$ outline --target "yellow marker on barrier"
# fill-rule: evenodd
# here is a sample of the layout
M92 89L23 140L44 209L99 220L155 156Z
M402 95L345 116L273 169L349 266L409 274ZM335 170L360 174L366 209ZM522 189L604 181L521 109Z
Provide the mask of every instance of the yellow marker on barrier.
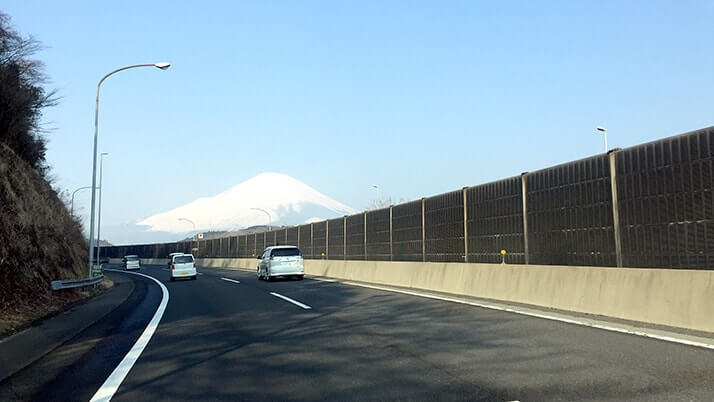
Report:
M502 264L505 264L505 256L507 253L508 252L504 249L503 248L500 252L500 253L502 256Z

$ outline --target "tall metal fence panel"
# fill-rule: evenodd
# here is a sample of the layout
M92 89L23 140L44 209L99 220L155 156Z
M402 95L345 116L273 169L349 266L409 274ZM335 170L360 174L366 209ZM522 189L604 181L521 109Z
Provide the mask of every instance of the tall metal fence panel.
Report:
M245 235L239 235L237 241L237 257L240 258L244 258L248 257L247 246L247 236Z
M231 257L229 250L230 243L230 239L231 238L227 237L225 238L221 238L219 239L220 243L220 253L219 257L223 258L227 258Z
M299 242L298 246L304 258L312 258L312 241L311 226L308 224L299 226Z
M230 258L234 258L238 257L238 238L237 236L233 236L229 238L229 251L228 251Z
M422 200L415 201L393 206L392 211L392 227L393 261L422 261L424 257L422 247Z
M262 254L265 248L265 232L261 232L263 233L256 233L255 236L255 247L254 256L258 256Z
M246 240L246 257L255 257L256 255L256 234L254 233L252 234L248 234Z
M364 225L364 213L348 216L346 217L346 259L351 260L365 260L365 248Z
M464 217L463 194L461 190L431 197L424 199L424 217L425 261L465 262L464 239Z
M507 179L466 189L467 209L468 261L482 263L498 263L502 261L501 250L506 250L505 261L509 263L524 264L525 260L523 221L522 188L521 176Z
M366 252L368 260L376 260L389 261L391 257L390 226L390 207L383 209L366 212L367 231L366 234Z
M328 259L344 259L345 256L344 251L344 218L339 218L335 219L327 220L328 232Z
M144 258L163 258L171 252L191 252L201 258L255 257L268 245L284 244L300 246L305 258L372 260L498 263L502 261L501 250L506 250L505 263L517 264L653 267L714 269L714 127L700 130L544 169L534 172L381 209L315 223L241 236L171 243L128 245L102 248L102 257L118 258L132 253Z
M714 129L710 128L622 150L616 154L620 225L622 240L623 265L629 266L698 268L714 268Z
M319 258L317 259L325 258L327 254L326 242L327 238L327 221L322 221L320 222L316 222L312 224L313 238L312 244L313 252L313 258Z
M299 227L295 226L296 227L289 227L287 230L287 241L286 245L288 245L299 246L298 241L299 231Z
M269 247L277 245L276 244L277 236L277 232L276 230L272 230L265 233L265 240L266 238L265 247Z
M609 156L604 154L527 174L526 189L528 226L529 262L534 264L616 266L616 260L613 230L613 217L610 181Z

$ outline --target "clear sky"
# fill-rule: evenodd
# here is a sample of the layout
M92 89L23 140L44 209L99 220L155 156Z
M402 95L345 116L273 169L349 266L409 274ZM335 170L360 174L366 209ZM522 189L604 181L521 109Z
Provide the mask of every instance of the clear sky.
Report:
M60 104L46 112L44 120L51 129L48 158L59 187L69 191L90 184L95 87L100 77L115 68L129 64L170 61L170 70L136 69L112 76L102 86L100 113L100 151L110 152L104 163L103 225L132 223L204 196L212 196L263 171L285 173L354 208L363 210L376 195L370 184L379 184L381 196L410 200L515 175L603 152L602 136L595 132L596 125L608 127L610 147L624 147L714 125L714 1L286 1L120 1L52 1L4 0L0 6L20 32L36 36L47 48L37 55L62 98ZM88 213L89 193L85 191L76 201L83 212Z

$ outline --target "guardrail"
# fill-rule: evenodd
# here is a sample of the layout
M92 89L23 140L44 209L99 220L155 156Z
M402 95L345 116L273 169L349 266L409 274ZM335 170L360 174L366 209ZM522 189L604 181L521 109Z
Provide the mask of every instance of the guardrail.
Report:
M91 278L87 278L79 280L55 280L51 282L52 290L57 290L75 288L99 284L104 278L103 274L96 277Z

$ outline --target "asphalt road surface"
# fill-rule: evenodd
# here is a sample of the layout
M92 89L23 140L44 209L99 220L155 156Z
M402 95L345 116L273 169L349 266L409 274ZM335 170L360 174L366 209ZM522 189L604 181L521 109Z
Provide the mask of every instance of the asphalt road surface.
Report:
M196 281L170 282L165 266L144 266L140 272L161 280L171 295L157 330L112 399L116 401L171 400L429 400L571 401L575 400L714 401L714 351L706 349L444 301L310 279L270 282L258 281L254 273L204 268ZM151 279L122 273L112 273L119 286L135 286L131 296L115 311L40 361L0 384L0 399L89 400L132 346L154 314L163 294Z

